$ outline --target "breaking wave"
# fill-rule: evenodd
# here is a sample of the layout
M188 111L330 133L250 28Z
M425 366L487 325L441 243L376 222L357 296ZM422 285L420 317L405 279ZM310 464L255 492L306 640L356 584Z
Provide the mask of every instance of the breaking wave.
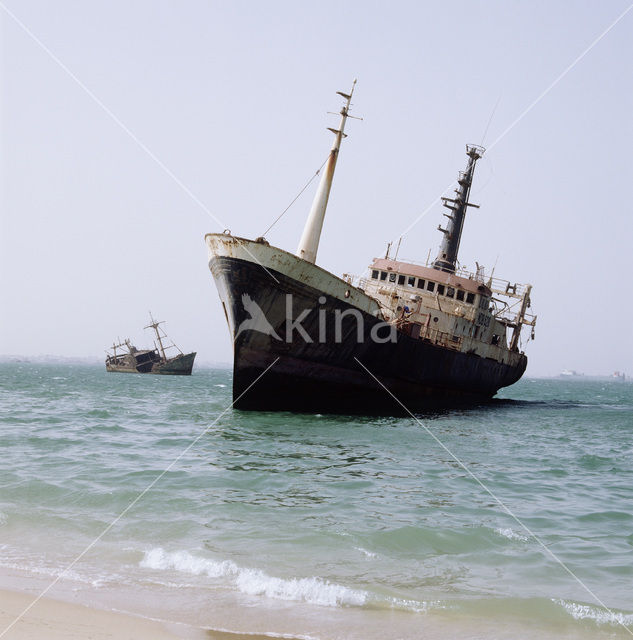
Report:
M194 556L188 552L184 551L166 552L161 548L156 548L146 552L144 558L140 563L140 567L145 568L163 570L173 569L174 570L195 575L205 575L209 577L215 578L237 574L239 571L239 567L231 561L223 561L219 562L204 558Z
M361 547L354 547L354 549L358 551L368 558L376 558L377 554Z
M522 541L528 541L528 537L517 532L510 528L498 528L494 530L498 534L506 538L511 540Z
M271 576L258 569L242 568L230 561L217 561L195 556L186 551L167 552L161 548L156 548L146 552L140 563L141 568L161 570L170 569L194 575L205 575L212 578L229 577L240 591L248 595L263 595L270 598L304 602L324 606L362 606L367 603L368 596L367 592L353 589L314 577L285 579Z
M609 610L594 606L576 603L560 599L552 599L553 602L563 607L567 613L577 620L589 620L594 622L599 625L621 625L627 627L633 624L633 614L627 614L622 612Z

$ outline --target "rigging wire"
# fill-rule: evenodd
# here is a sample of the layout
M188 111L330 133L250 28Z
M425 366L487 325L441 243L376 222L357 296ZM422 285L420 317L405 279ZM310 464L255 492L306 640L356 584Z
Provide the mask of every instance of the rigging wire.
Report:
M484 141L502 96L500 94L494 106L486 126L480 144L483 148ZM425 215L434 206L440 201L441 197L438 197L418 218L418 220ZM414 225L410 225L410 227L404 232L400 235L398 242L400 244L402 240L407 234ZM445 192L454 187L457 181L453 181L445 190Z
M329 153L325 160L315 173L304 186L295 197L276 219L272 223L261 236L264 237L274 226L292 206L308 187L317 176L318 176L330 157Z
M485 129L482 137L482 141L480 146L484 147L484 141L491 123L498 106L501 99L501 94L500 94L494 106L488 122Z

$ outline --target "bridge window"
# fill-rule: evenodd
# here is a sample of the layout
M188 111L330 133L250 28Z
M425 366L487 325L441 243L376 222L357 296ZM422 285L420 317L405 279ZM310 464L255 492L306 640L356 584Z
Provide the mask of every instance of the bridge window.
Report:
M458 288L456 295L456 299L460 301L463 301L465 296L465 292L463 290L459 290Z
M428 281L427 284L427 289L428 291L433 292L435 288L435 283L430 281Z
M379 275L379 271L377 270L372 270L372 276L371 274L372 279L378 279Z
M408 276L407 286L414 287L415 285L415 277L410 276L409 278Z
M417 284L417 288L422 289L424 289L425 285L425 280L423 279L418 279Z
M441 284L438 284L437 287L437 293L441 295L444 295L445 291L445 286Z
M469 304L474 304L475 294L471 293L467 293L466 298L466 302Z
M404 285L405 281L405 276L403 275L399 275L398 278L398 285Z
M448 287L446 294L447 297L453 298L455 293L455 292L454 288L450 287Z
M381 281L385 281L387 277L387 272L383 271L380 274L380 279Z
M389 282L395 283L396 281L396 274L394 273L389 273Z

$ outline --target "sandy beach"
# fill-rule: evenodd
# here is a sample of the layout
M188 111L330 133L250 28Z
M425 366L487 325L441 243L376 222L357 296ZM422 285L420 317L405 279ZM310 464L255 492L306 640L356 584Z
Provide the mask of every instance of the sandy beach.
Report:
M0 593L0 639L5 640L30 640L34 639L51 640L108 640L112 639L123 640L170 640L186 638L213 638L213 636L183 626L180 630L169 629L162 623L135 616L95 609L76 604L46 598L42 598L20 618L21 613L34 601L33 595L3 590Z
M23 615L24 610L36 599L34 595L4 589L0 589L0 639L5 640L196 640L270 640L271 636L254 633L247 634L208 629L204 630L179 624L162 622L124 613L103 610L49 598L41 598ZM293 639L289 636L285 636L289 640Z

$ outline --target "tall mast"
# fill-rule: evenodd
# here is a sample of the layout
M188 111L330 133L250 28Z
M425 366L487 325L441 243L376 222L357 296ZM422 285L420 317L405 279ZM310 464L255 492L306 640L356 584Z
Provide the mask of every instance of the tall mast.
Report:
M155 321L150 311L151 323L144 328L153 328L155 332L163 359L166 360L165 350L163 345L162 340L159 329L160 322Z
M355 78L349 94L338 92L346 101L340 112L341 118L338 129L328 128L335 136L325 170L322 175L296 254L301 258L311 263L315 263L325 214L333 179L336 164L342 139L345 137L344 130L356 82Z
M526 290L523 296L519 312L517 315L516 322L510 343L510 351L518 351L518 345L522 328L525 318L527 308L530 306L530 297L532 285L527 285ZM533 322L531 326L535 326Z
M455 191L456 195L454 199L442 198L444 206L450 210L450 214L444 214L449 221L445 230L440 224L438 228L444 235L437 257L432 266L439 270L454 273L456 269L457 258L465 216L468 207L479 207L468 202L476 162L485 152L485 148L474 145L467 145L466 148L469 159L466 170L460 173L458 179L459 186Z

